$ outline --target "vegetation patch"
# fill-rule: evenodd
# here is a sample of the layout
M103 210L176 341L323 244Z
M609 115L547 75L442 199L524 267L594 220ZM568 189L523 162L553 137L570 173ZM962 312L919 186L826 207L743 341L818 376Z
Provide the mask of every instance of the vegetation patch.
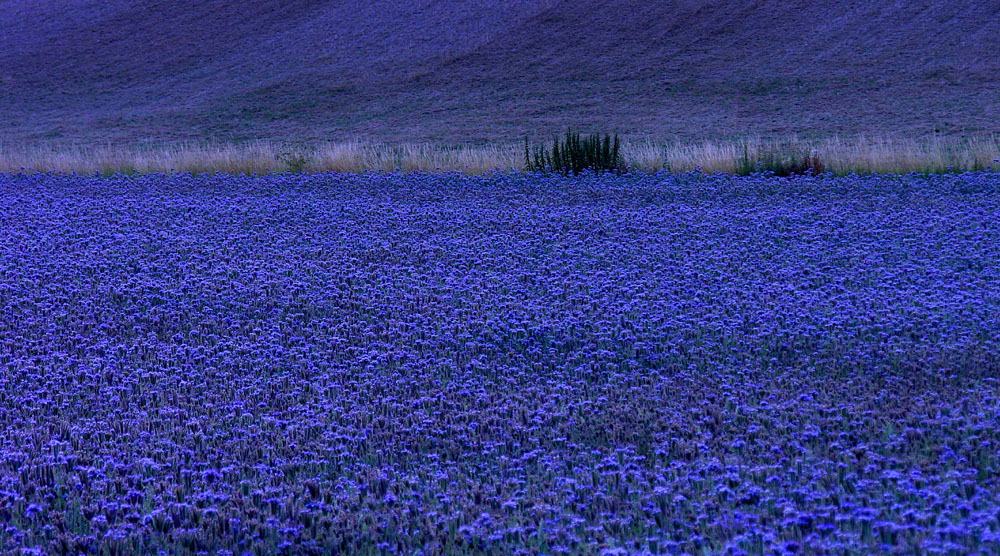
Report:
M574 176L589 168L588 172L609 175L630 171L749 175L762 174L781 176L832 173L836 175L862 174L951 173L1000 170L1000 135L986 135L957 139L940 137L900 139L861 136L848 139L834 138L807 142L792 138L771 142L752 137L728 141L666 142L638 139L625 140L607 136L586 139L570 133L571 139L557 138L550 147L515 142L472 145L445 145L429 143L389 143L350 141L316 143L264 142L209 144L197 143L112 145L45 142L37 145L0 145L0 173L23 173L44 172L112 175L186 172L243 174L323 172L458 172L473 174L521 170Z
M598 133L581 139L581 133L568 130L561 142L559 137L554 138L551 150L547 152L545 145L537 146L532 154L530 142L525 137L524 152L525 167L528 171L545 172L551 171L564 175L577 175L588 170L596 173L607 172L615 172L620 173L626 169L621 154L621 145L618 135L604 134L603 141Z
M748 147L744 143L743 154L737 162L734 174L744 176L760 173L784 177L795 175L812 175L823 173L825 169L816 152L802 152L798 151L784 152L772 149L767 149L761 152L755 157L750 155Z
M279 167L283 167L287 172L298 173L305 171L313 156L315 149L310 149L306 147L296 145L294 146L286 146L276 151L275 156L275 160Z

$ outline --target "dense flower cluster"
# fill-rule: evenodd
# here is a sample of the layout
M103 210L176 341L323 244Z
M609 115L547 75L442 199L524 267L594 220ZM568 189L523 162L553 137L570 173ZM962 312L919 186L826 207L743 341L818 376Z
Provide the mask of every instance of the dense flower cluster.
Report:
M265 176L0 176L0 551L29 554L462 553L526 554L998 553L1000 543L1000 177L983 173L947 176L750 178L662 174L565 178L517 173L468 178L453 174Z

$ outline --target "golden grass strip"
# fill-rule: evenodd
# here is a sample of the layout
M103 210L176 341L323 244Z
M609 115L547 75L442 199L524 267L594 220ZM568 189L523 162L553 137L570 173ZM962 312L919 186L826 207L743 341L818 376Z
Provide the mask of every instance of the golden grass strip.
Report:
M264 141L240 144L204 145L187 143L157 146L71 145L0 145L0 172L46 172L92 174L177 172L258 174L289 171L361 173L365 172L454 171L470 174L524 169L523 143L496 144L477 146L445 146L423 143L388 144L351 140L304 146ZM770 154L786 157L816 156L826 170L836 173L893 173L980 170L990 167L1000 170L1000 135L961 138L936 136L918 139L858 136L848 139L833 137L816 141L803 141L793 137L783 140L764 140L754 137L733 141L707 140L687 143L644 140L624 141L622 153L626 164L634 170L684 172L698 170L708 173L721 172L734 173Z

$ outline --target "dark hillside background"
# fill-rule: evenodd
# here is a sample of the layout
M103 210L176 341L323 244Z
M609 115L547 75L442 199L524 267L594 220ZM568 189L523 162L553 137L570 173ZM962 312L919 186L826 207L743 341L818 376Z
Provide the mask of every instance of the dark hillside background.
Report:
M740 134L819 136L865 134L920 136L935 132L952 135L1000 131L1000 1L816 2L799 0L642 2L633 0L361 1L260 0L252 2L176 0L0 0L0 140L10 142L230 140L259 139L316 141L357 138L388 141L476 142L517 140L525 134L543 135L582 125L635 137L730 138Z

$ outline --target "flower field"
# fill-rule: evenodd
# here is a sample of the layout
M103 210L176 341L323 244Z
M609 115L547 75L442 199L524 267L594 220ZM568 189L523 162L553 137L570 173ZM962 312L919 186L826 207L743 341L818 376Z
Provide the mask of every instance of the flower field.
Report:
M658 174L565 178L518 173L477 176L417 173L280 175L0 176L0 552L18 554L769 554L804 553L997 554L1000 545L1000 174L768 178Z

